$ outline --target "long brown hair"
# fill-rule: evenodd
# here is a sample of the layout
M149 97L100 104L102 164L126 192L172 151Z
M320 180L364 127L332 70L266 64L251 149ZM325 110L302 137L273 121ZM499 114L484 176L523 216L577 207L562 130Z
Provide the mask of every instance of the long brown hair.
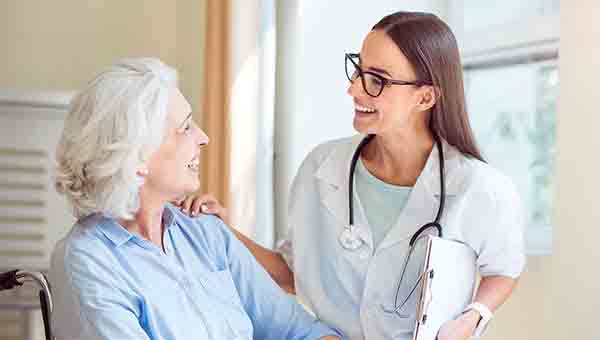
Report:
M431 110L429 121L429 126L433 133L444 139L462 153L480 160L484 161L476 142L469 122L464 91L462 67L456 40L451 30L443 21L433 14L414 12L396 12L383 18L374 26L372 30L382 30L390 37L412 65L419 80L430 82L439 91L436 103Z

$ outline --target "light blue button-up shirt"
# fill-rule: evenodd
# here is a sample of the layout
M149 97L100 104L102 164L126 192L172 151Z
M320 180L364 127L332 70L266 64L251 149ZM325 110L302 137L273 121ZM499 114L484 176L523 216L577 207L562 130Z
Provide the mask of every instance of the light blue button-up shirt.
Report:
M317 339L324 336L340 334L311 317L294 299L279 288L246 248L219 219L209 216L189 218L170 205L166 205L163 215L164 227L164 252L154 244L137 235L129 232L114 220L100 215L94 215L79 221L65 238L59 242L52 256L50 279L54 301L52 326L56 337L61 340L84 339L169 339Z

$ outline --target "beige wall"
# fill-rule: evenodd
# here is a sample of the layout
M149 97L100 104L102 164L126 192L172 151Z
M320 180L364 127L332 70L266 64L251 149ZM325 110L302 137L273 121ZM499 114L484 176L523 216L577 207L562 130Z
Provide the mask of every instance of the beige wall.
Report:
M519 285L510 299L499 311L491 323L484 339L489 340L508 340L553 339L559 325L552 323L554 317L556 302L553 298L552 284L553 270L553 259L556 255L556 249L553 256L529 257L525 271L520 279Z
M192 105L195 115L196 122L200 123L201 108L202 96L204 84L204 37L206 5L206 0L176 0L177 15L176 16L176 34L177 52L175 65L179 72L181 90ZM167 1L161 0L152 3L172 3L172 0ZM145 0L144 3L150 2Z
M180 71L182 89L195 107L199 107L202 82L202 59L204 8L205 0L148 1L144 0L129 0L125 1L109 0L76 1L58 0L47 1L35 0L7 0L0 3L0 88L49 89L78 89L105 66L122 57L149 56L158 57Z
M548 298L554 300L552 326L557 335L556 339L600 339L600 253L599 249L600 231L600 132L600 113L597 99L600 93L600 2L596 0L561 1L561 18L560 73L561 81L557 139L558 145L556 203L558 207L555 214L556 225L555 242L554 274L551 278L555 285L555 294Z

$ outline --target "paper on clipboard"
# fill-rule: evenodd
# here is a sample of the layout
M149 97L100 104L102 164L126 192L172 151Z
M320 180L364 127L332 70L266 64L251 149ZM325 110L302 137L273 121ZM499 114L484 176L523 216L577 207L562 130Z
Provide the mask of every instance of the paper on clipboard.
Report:
M457 318L472 301L477 278L476 255L472 249L463 243L430 235L424 235L415 242L425 242L425 250L422 271L424 278L421 284L420 295L417 305L417 317L412 340L435 340L439 329L445 322Z

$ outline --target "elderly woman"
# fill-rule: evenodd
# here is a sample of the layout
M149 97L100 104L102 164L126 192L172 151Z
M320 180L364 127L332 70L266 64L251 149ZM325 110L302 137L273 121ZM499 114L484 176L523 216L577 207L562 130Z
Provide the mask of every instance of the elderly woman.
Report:
M219 219L209 216L189 218L167 202L198 189L199 148L208 143L208 138L191 119L190 106L177 88L175 71L155 59L129 59L117 64L95 78L73 101L57 151L58 171L56 186L68 199L78 220L68 235L58 243L52 257L50 276L55 302L53 330L60 339L339 339L339 333L315 320L277 286L248 251Z

